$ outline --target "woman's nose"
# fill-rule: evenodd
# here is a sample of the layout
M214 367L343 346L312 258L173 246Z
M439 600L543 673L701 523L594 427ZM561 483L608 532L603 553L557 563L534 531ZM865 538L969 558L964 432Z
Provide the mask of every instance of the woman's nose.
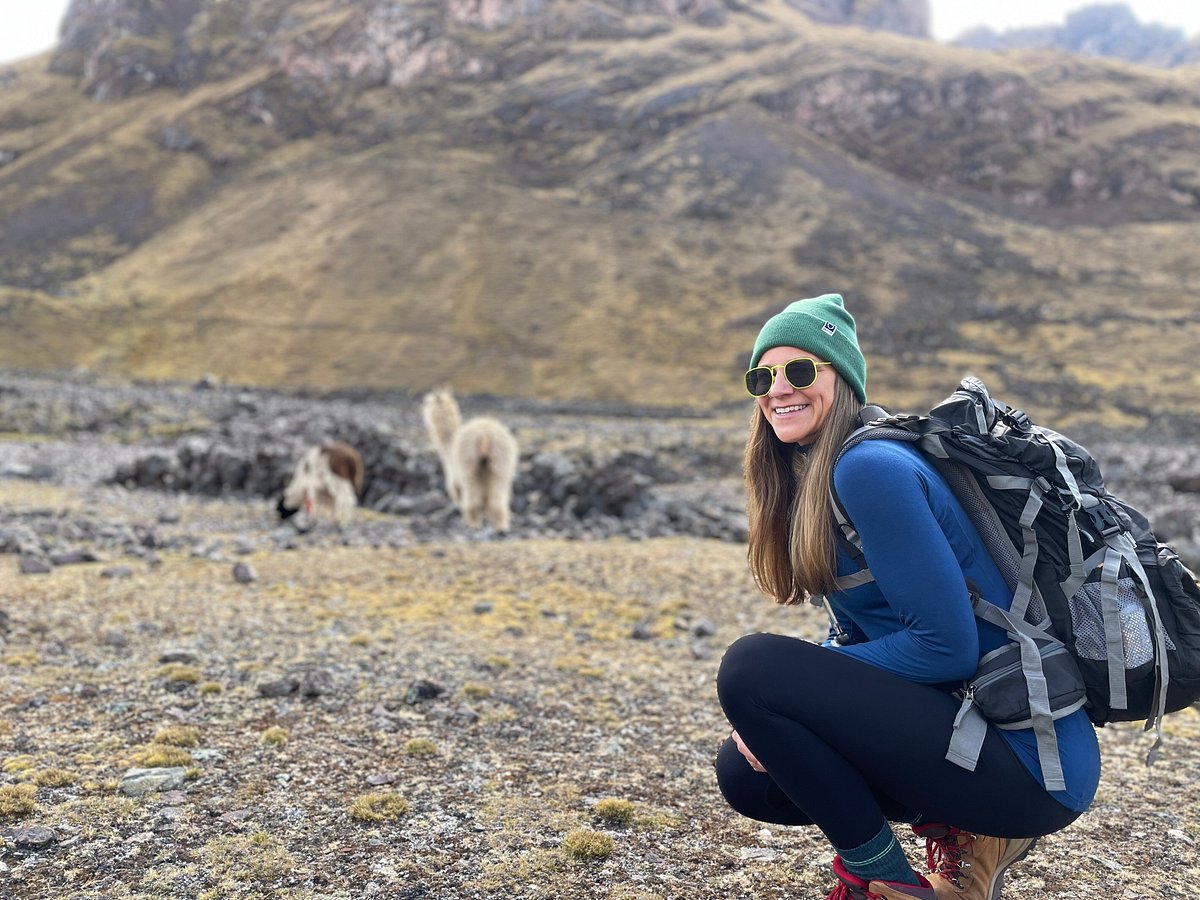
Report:
M773 372L773 378L770 393L773 396L781 396L793 392L794 389L786 377L783 367L780 367Z

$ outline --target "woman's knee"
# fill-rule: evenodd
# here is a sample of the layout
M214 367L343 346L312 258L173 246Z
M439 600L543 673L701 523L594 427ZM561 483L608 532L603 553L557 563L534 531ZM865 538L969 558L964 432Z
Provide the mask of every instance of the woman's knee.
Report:
M817 647L799 639L770 633L755 633L742 636L730 645L722 658L717 675L717 693L723 709L729 714L731 707L760 697L784 675L778 668L781 664L787 667L786 679L795 684L802 680L808 651Z
M758 681L758 673L761 668L762 654L773 635L762 633L754 633L740 637L726 649L719 666L716 680L718 696L723 707L728 709L727 703L731 700L745 697Z

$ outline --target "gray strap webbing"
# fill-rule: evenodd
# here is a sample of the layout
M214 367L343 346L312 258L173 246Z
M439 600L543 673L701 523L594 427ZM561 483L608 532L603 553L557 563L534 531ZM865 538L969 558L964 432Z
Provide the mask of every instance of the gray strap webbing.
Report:
M847 541L861 552L861 539L853 525L845 515L836 496L831 478L829 493L834 516L841 532Z
M1071 598L1087 576L1083 566L1083 555L1079 529L1076 516L1077 512L1085 506L1085 500L1071 471L1064 455L1057 443L1050 441L1050 447L1054 450L1057 471L1070 491L1073 502L1068 517L1068 533L1067 538L1069 558L1071 566L1071 574L1061 585L1065 596Z
M1070 468L1067 463L1067 457L1063 455L1062 448L1051 440L1049 449L1054 450L1055 466L1068 488L1077 509L1084 504L1084 498L1079 491L1079 482L1075 480L1075 476L1070 473Z
M1052 440L1048 442L1056 457L1056 468L1071 493L1076 509L1083 505L1082 497L1077 483L1067 463L1066 458L1058 444Z
M1034 638L1047 638L1053 640L1058 640L1050 631L1052 623L1048 619L1038 624L1034 624L1027 621L1014 619L1009 612L979 597L975 597L973 604L974 614L979 617L1005 630L1013 640L1017 639L1016 634L1024 634Z
M1038 756L1047 790L1065 790L1065 778L1062 770L1047 683L1043 670L1041 655L1033 635L1043 633L1043 629L1014 617L1011 610L1007 611L978 597L974 603L976 615L1005 629L1020 645L1022 669L1028 691L1032 725L1038 750Z
M969 771L975 771L982 745L987 733L987 722L968 697L964 699L954 722L952 734L945 758L949 761Z
M984 410L981 404L972 404L972 408L975 413L975 428L977 433L984 434L988 434L990 430L989 426L986 420Z
M990 486L996 489L1011 490L1031 490L1035 483L1032 478L1011 475L988 475L986 480Z
M989 476L987 480L992 488L1008 490L1028 490L1029 495L1020 518L1023 542L1023 548L1011 610L1013 618L1024 618L1032 599L1034 587L1034 576L1038 553L1037 535L1032 526L1043 504L1043 491L1035 480L1013 476Z
M1084 564L1081 539L1075 510L1070 511L1068 523L1068 549L1071 574L1059 585L1065 597L1073 598L1086 579L1087 575L1087 570Z
M1065 777L1062 770L1052 712L1050 706L1048 686L1042 667L1040 654L1035 642L1028 635L1021 635L1020 643L1022 660L1022 668L1028 690L1031 716L1038 752L1039 761L1047 790L1066 790Z
M1017 586L1010 610L1014 618L1024 618L1032 599L1035 569L1039 550L1036 533L1032 526L1042 507L1042 491L1036 483L1031 486L1029 496L1020 518L1023 540L1023 551Z
M1121 534L1108 539L1110 546L1114 543L1119 546L1127 563L1141 581L1147 598L1147 611L1153 621L1153 633L1156 664L1156 703L1151 715L1146 721L1145 730L1156 729L1156 741L1147 753L1146 764L1151 765L1159 753L1163 736L1163 718L1166 713L1167 694L1170 675L1166 644L1166 633L1148 577L1137 555L1135 542L1128 534Z
M865 584L873 582L875 579L869 568L867 568L851 574L835 578L835 587L840 591L844 591Z
M1119 579L1122 555L1118 549L1110 545L1107 549L1101 569L1101 582L1100 599L1109 682L1109 705L1115 709L1128 709L1128 702L1125 681L1125 657L1119 607Z

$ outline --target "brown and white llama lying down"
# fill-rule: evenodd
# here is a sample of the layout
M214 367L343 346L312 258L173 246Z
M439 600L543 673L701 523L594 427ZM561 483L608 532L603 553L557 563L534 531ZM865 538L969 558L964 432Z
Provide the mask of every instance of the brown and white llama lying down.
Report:
M463 423L457 402L449 390L441 389L430 392L423 398L422 411L425 425L442 464L447 492L470 526L477 528L483 525L485 517L495 530L503 533L510 528L512 488L518 461L518 445L513 433L493 416L476 416Z
M299 459L290 482L285 488L277 506L281 518L288 518L303 509L308 525L316 521L318 511L330 513L337 524L345 523L356 508L361 492L364 468L361 456L355 448L343 442L331 441L309 448Z

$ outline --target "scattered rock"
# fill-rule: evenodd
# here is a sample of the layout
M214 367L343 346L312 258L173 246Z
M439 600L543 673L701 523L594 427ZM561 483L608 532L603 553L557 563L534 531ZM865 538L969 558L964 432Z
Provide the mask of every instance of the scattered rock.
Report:
M744 847L739 850L739 858L745 861L768 862L774 862L779 856L779 852L769 848L757 847Z
M98 558L95 553L89 550L75 550L66 552L50 554L49 561L55 566L61 566L85 563L98 562Z
M428 680L418 680L411 685L407 693L405 702L411 706L441 696L446 689Z
M174 648L162 652L158 658L158 662L162 664L173 663L192 664L196 663L198 658L196 653L190 650L181 648Z
M300 681L293 677L284 677L260 682L257 686L258 693L262 696L268 698L277 698L296 693L300 687Z
M35 826L14 829L11 840L18 849L41 850L45 849L58 842L58 836L54 830L47 827Z
M249 564L242 562L238 562L233 567L232 573L235 581L242 584L254 583L257 579L257 576L254 570Z
M334 690L334 677L328 669L312 667L303 670L299 678L299 693L304 697L317 697L332 694Z
M36 574L46 574L51 572L53 568L47 560L36 556L22 554L19 559L19 571L23 574L29 575Z
M453 724L461 726L470 725L476 723L479 719L479 714L473 709L465 705L461 705L448 715L448 719Z
M120 781L118 788L124 795L137 797L157 792L173 790L181 787L185 783L186 771L183 767L162 767L160 768L136 768L128 770Z

